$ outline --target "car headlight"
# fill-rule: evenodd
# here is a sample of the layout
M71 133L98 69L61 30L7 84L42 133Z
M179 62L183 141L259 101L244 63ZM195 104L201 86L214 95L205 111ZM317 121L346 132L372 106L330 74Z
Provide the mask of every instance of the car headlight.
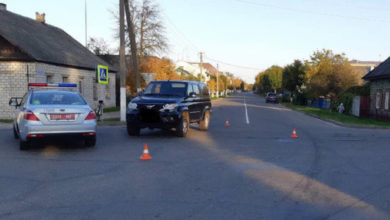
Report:
M130 110L134 110L137 109L137 104L135 103L130 102L128 105L128 109Z
M171 104L165 104L163 107L160 111L165 111L166 110L173 111L177 106L177 104L175 103Z

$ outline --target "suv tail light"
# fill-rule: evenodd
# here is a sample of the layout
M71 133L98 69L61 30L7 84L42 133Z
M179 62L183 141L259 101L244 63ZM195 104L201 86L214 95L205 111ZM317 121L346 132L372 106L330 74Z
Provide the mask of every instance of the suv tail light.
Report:
M85 119L86 120L92 120L96 119L96 116L94 112L92 111L91 110Z
M24 115L24 119L32 121L40 121L32 111L28 110L26 111L25 111Z

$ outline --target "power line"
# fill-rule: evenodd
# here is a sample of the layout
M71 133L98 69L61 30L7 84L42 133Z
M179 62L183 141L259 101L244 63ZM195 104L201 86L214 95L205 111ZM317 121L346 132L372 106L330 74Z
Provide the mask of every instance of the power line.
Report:
M274 8L282 10L289 11L297 13L301 13L326 16L332 17L336 17L348 19L361 20L372 21L386 23L390 23L390 21L386 20L381 20L366 18L353 16L349 16L331 13L327 13L315 11L308 10L296 8L281 6L270 4L255 2L247 0L233 0L241 3L253 5L261 7Z
M234 64L225 62L217 59L211 58L207 56L205 56L206 59L211 61L215 62L228 66L244 69L248 69L258 71L262 70L262 68L259 68L247 66Z
M188 44L190 46L197 51L200 51L199 47L198 47L178 28L166 14L162 12L163 15L170 24L175 30L175 32L179 34ZM260 71L262 68L251 67L247 66L239 65L225 62L217 59L211 58L205 55L205 59L222 64L233 67L244 69L248 69L258 71ZM204 54L203 51L202 54Z

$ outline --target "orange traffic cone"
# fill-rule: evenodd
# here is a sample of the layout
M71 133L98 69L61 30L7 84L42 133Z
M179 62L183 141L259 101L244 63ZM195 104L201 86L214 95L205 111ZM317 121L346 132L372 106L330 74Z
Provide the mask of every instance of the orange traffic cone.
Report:
M229 127L230 125L229 121L227 120L226 119L225 126L225 127Z
M148 146L146 143L144 146L144 150L142 156L141 154L140 160L150 160L153 158L149 155Z
M293 132L292 133L291 138L298 138L297 134L296 133L296 128L293 128Z

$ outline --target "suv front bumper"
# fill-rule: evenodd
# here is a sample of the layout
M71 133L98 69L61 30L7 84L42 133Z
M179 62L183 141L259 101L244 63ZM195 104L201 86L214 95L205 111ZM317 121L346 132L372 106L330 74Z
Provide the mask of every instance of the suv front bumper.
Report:
M143 114L138 110L131 110L133 111L128 111L126 116L127 124L128 126L132 126L140 128L162 128L167 129L176 128L181 118L181 112L174 111L170 112L167 111L163 112L154 112L153 115Z

